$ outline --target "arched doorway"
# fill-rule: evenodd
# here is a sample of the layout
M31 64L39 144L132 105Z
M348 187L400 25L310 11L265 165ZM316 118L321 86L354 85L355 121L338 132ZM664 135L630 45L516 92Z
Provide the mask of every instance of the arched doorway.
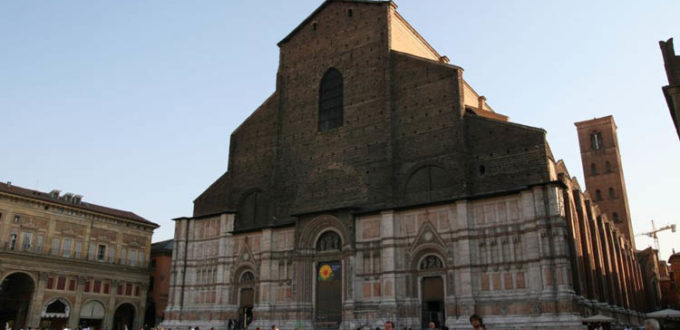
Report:
M80 314L79 327L84 328L90 328L97 329L102 328L103 324L103 320L105 316L105 310L104 306L100 301L90 300L83 305L81 309Z
M35 285L33 279L28 275L24 273L13 273L5 278L0 285L0 325L4 328L6 323L12 328L18 329L27 327L26 321L28 312L33 295Z
M135 316L135 309L133 305L129 303L124 303L119 306L116 310L114 314L113 326L113 330L133 330L133 324Z
M51 300L43 306L41 314L40 328L45 328L62 329L67 327L68 322L70 314L70 305L68 301L64 298L56 298Z
M238 311L239 317L236 323L235 329L246 329L249 324L253 321L253 313L255 290L254 291L255 277L251 271L244 271L239 278L239 307Z
M317 259L315 270L316 276L315 315L315 328L320 329L338 329L342 319L342 277L341 250L342 242L340 237L335 231L325 231L318 239L316 243Z
M436 273L443 272L443 261L437 256L433 255L428 255L421 260L419 268L422 273L421 288L421 326L427 329L429 322L434 322L437 327L442 327L445 322L445 291L443 277Z

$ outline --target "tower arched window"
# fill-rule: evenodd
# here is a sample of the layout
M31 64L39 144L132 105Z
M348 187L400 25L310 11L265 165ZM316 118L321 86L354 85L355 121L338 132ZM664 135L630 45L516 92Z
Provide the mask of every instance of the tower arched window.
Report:
M327 131L342 126L343 122L343 78L341 74L338 70L331 68L324 75L321 81L319 92L319 104L318 123L319 131Z
M597 175L597 168L595 163L591 163L591 175Z
M615 223L619 223L621 221L617 212L613 212L612 216L613 220Z
M591 139L591 148L594 150L598 150L602 148L603 147L603 143L602 136L601 132L593 132L590 137Z
M611 186L608 190L608 195L610 199L614 199L615 197L615 192L613 188Z
M595 193L595 199L596 201L600 201L604 198L602 198L602 194L600 190L598 188Z

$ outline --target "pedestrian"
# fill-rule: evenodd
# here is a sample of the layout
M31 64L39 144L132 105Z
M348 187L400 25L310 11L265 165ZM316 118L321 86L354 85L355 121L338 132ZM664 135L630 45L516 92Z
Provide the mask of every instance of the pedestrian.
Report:
M484 324L483 321L482 317L476 314L474 314L470 316L469 320L471 325L472 325L473 329L480 330L484 330L486 329Z
M644 330L658 330L660 329L660 325L658 321L655 319L648 319L644 320Z
M391 320L390 322L389 320L384 323L384 330L393 330L395 329L395 325Z

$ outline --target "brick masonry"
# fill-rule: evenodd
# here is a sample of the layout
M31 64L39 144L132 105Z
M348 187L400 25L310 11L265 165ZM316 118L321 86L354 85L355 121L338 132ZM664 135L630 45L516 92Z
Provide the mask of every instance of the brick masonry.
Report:
M316 264L339 260L342 269L341 322L330 328L382 327L384 320L395 320L398 328L423 326L423 279L442 284L443 321L451 328L469 328L468 315L480 312L492 328L547 328L581 329L583 316L604 313L637 325L640 315L634 312L640 290L630 245L620 245L620 232L594 208L561 163L554 161L543 130L507 122L507 117L496 113L463 81L463 70L442 57L400 17L391 1L327 1L280 43L280 61L276 90L231 136L228 171L195 200L194 217L177 219L170 300L165 316L164 327L193 326L225 328L229 319L236 319L249 291L254 293L253 326L268 327L275 323L282 329L319 329L329 325L318 321ZM330 67L343 75L343 124L334 130L318 131L319 82ZM342 242L337 250L320 248L319 239L331 232ZM634 294L623 292L627 284Z

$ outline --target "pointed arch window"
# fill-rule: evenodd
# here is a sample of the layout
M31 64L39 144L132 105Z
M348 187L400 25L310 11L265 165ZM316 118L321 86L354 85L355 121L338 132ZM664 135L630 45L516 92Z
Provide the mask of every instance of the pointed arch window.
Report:
M330 68L324 75L321 81L319 92L319 104L318 123L319 131L327 131L342 126L343 122L343 78L340 72L334 68Z
M602 194L600 190L598 188L595 193L595 199L596 201L600 201L604 198L602 198Z

